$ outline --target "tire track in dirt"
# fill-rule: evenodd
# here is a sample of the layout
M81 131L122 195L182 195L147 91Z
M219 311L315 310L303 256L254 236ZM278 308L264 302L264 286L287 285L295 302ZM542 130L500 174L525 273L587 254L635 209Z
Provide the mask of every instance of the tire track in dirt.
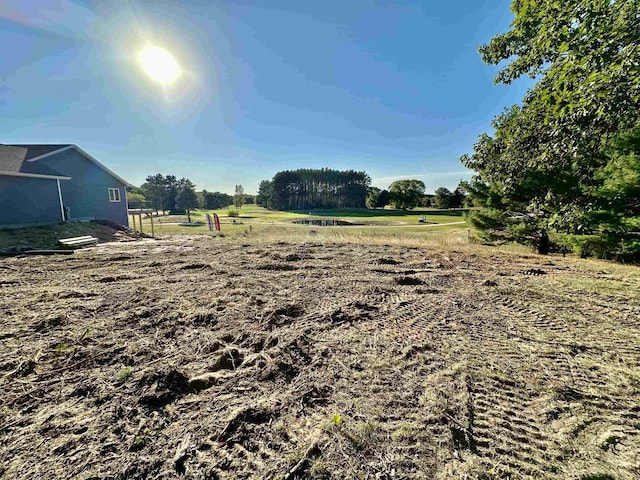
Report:
M474 410L474 424L478 453L487 469L501 476L512 476L516 478L551 478L557 474L559 467L556 460L557 446L536 406L540 400L540 392L520 374L534 363L534 358L527 352L526 343L508 333L514 321L497 308L498 312L479 311L469 317L467 324L469 335L468 355L470 384L469 393ZM500 303L492 302L495 307Z
M573 453L567 446L575 442L596 443L594 465L610 456L612 465L624 458L640 458L638 415L628 400L630 391L615 393L619 386L611 382L611 377L595 368L604 352L613 352L623 358L634 351L620 345L615 326L603 318L583 316L576 304L563 305L537 300L537 305L543 308L544 312L512 299L493 294L490 299L508 319L503 332L509 332L522 346L511 351L524 351L527 343L546 343L550 347L529 358L532 368L537 374L539 391L544 402L544 416L538 415L530 425L537 433L547 432L545 452L537 452L536 457L543 459L545 467L539 474L532 470L530 475L537 478L543 474L553 476ZM536 404L536 398L529 393L530 389L521 387L520 391L524 396L512 395L511 410L505 410L508 418L528 418L522 413ZM513 392L514 385L493 390L491 398L498 405L504 405L504 392ZM622 441L629 447L622 457L610 454L610 444ZM590 434L582 435L582 431L599 422L601 439L593 439L598 435ZM491 345L496 345L495 339L500 337L499 332L493 332ZM519 458L517 451L508 451L509 458ZM482 388L492 383L485 378ZM600 341L596 342L595 334L600 336ZM606 432L614 432L608 438ZM527 370L519 367L520 372ZM509 429L513 426L509 420Z
M518 478L556 478L562 474L566 461L574 455L570 445L576 441L598 443L595 452L605 451L593 464L610 465L621 459L640 459L639 409L627 399L638 391L615 393L607 374L593 367L605 349L630 360L636 348L623 349L612 330L613 323L576 313L575 305L540 302L545 312L493 290L479 294L460 289L458 295L449 295L446 301L415 293L399 293L390 305L389 335L396 340L411 344L444 346L468 361L464 375L468 398L466 411L457 413L455 425L467 425L467 453L478 457L486 470L500 476ZM595 334L583 333L592 327L607 340L596 343ZM600 431L600 440L595 433L581 433L589 429ZM616 445L623 453L617 456L613 450ZM572 427L563 429L564 424L578 422ZM528 377L522 378L522 372L528 372ZM592 467L583 465L585 471Z
M520 382L513 381L508 367L511 362L519 366L530 361L504 331L507 327L494 317L479 315L470 300L473 294L460 288L458 295L452 295L445 301L437 297L431 299L422 295L406 295L394 310L391 318L405 342L435 345L455 351L455 356L467 363L463 375L468 400L465 407L451 420L458 432L461 426L466 426L467 441L453 441L459 448L462 444L468 450L467 455L478 456L486 470L502 475L512 475L516 478L539 478L552 477L558 470L554 456L553 442L546 430L543 419L536 414L534 406L539 397Z

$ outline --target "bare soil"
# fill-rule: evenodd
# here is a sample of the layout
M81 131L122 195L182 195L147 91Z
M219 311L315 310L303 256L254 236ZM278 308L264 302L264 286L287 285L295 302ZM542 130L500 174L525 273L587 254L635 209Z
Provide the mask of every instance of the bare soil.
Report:
M411 247L312 243L232 244L220 239L177 238L106 244L66 257L9 258L0 262L0 478L161 479L252 479L351 478L366 479L507 478L640 479L640 276L637 269L594 261L521 255L484 248L443 252Z

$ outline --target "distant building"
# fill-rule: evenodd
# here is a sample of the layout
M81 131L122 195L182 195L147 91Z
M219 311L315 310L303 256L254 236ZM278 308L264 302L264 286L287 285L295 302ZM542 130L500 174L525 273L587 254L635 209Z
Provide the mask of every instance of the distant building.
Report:
M0 145L0 227L13 227L52 224L68 220L75 221L108 220L118 224L128 226L126 187L131 185L82 149L75 145Z

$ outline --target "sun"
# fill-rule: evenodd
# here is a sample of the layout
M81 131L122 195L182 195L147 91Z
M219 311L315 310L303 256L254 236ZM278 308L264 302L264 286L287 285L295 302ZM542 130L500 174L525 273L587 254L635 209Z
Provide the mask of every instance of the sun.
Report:
M154 46L147 46L141 52L139 56L140 65L145 72L154 80L164 85L170 84L180 77L182 73L180 67L174 57L166 50L162 48Z

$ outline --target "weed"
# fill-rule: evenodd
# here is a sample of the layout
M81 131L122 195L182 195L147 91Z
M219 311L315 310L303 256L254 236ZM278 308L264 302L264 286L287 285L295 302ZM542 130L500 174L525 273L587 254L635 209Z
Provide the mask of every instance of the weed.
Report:
M142 450L144 447L148 442L148 438L145 436L139 436L135 437L134 442L131 444L130 451L135 452Z
M121 369L118 375L118 379L122 382L126 381L132 374L132 369L128 367L124 367L126 368Z
M328 468L330 467L330 463L325 460L321 458L316 458L309 470L310 475L320 475L328 473Z

